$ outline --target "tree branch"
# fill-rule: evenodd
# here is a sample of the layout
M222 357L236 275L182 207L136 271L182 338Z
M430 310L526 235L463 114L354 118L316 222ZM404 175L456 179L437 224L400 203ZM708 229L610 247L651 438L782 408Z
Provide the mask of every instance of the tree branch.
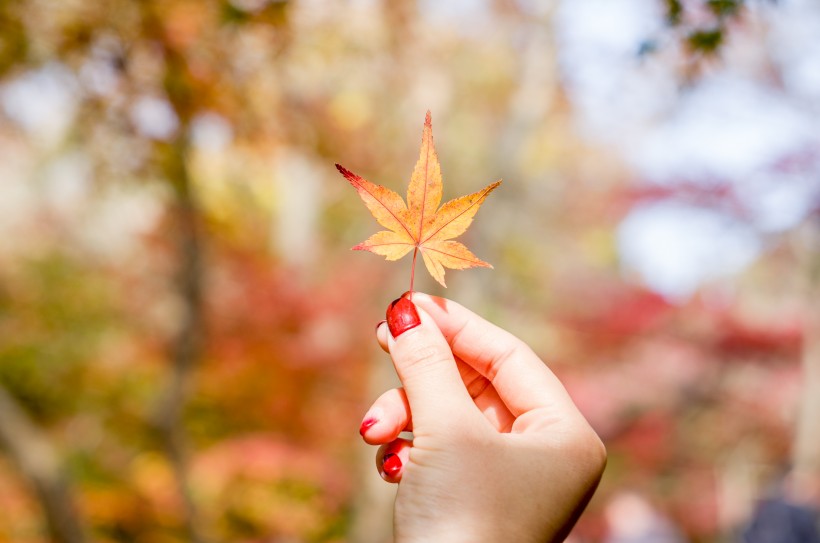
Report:
M58 455L44 434L28 416L16 400L0 384L0 443L23 474L32 485L43 509L50 538L56 543L84 543L86 539L82 523L73 503L67 478L62 471Z

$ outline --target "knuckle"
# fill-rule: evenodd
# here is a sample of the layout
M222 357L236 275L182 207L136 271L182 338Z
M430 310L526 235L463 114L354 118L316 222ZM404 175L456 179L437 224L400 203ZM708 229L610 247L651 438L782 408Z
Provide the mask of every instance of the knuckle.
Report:
M406 367L421 370L429 368L433 368L449 362L453 362L452 356L433 346L426 345L413 348L408 354L406 358Z
M606 448L603 442L597 434L591 427L587 426L586 430L578 433L573 441L572 448L577 459L582 462L589 474L596 477L600 477L606 467L607 459L607 453Z
M479 374L478 374L473 378L465 383L468 392L471 398L475 399L485 392L490 386L490 381L485 377Z

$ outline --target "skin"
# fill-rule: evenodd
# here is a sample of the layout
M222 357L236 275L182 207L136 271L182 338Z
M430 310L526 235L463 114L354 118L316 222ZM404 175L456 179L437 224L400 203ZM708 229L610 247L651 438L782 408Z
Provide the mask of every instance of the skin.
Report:
M378 398L362 420L371 422L362 432L365 442L379 446L375 466L386 481L399 484L395 505L394 526L396 542L528 542L563 541L595 490L607 460L604 445L571 400L561 383L525 343L452 301L415 292L411 295L422 323L394 338L384 323L377 328L377 337L382 348L389 352L403 386L386 392ZM397 454L402 462L399 471L386 473L383 466L385 454ZM413 431L413 441L398 438L400 431Z

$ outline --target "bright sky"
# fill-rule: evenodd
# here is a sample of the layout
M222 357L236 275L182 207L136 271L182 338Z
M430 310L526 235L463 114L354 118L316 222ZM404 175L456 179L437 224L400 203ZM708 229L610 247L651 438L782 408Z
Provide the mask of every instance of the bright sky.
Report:
M748 215L743 221L715 210L678 203L647 204L632 211L619 227L618 242L624 268L637 272L647 285L673 299L685 299L704 282L737 272L753 261L764 247L763 237L796 225L820 197L820 166L816 157L820 145L820 47L820 3L803 0L786 0L777 4L751 3L749 7L772 24L765 43L730 43L724 54L725 66L686 88L678 83L669 54L675 43L664 42L663 18L656 0L563 0L555 23L563 77L579 114L579 130L591 140L614 146L633 166L642 183L666 185L681 181L704 185L728 183L735 188ZM779 87L763 79L755 66L766 57L783 71L783 84ZM786 159L810 156L807 165L788 172L777 166ZM661 52L642 56L637 53L649 40L657 43Z

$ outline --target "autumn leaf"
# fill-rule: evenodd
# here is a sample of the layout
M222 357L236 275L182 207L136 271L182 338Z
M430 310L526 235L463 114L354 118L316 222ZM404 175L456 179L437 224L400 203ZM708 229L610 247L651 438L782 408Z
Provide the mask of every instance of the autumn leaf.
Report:
M385 187L369 182L338 164L337 168L356 189L367 207L378 222L387 229L378 232L365 241L353 247L353 250L366 250L383 256L390 261L398 260L413 250L410 288L412 292L417 254L421 253L425 266L434 279L446 287L444 278L445 268L462 269L492 266L476 257L464 244L453 240L466 231L483 201L502 181L497 181L477 192L451 200L440 207L443 185L439 163L433 140L431 116L428 110L425 121L419 157L412 174L408 188L406 204L399 194Z

